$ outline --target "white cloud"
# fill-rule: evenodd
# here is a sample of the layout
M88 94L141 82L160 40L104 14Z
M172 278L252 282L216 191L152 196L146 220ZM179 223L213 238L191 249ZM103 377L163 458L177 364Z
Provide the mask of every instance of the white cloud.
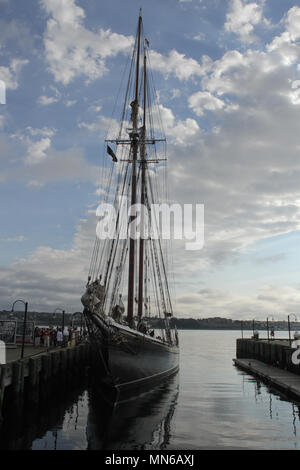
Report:
M211 61L207 56L203 56L203 61L202 65L192 58L188 58L183 54L173 49L170 51L168 56L165 56L155 51L151 50L150 53L151 69L160 71L166 78L171 74L175 75L179 80L186 80L196 76L202 76L209 68Z
M255 40L255 36L253 34L254 30L254 26L258 25L262 21L263 17L263 12L262 5L254 2L252 3L248 3L243 0L231 0L230 9L229 13L226 16L226 22L224 26L226 31L234 33L238 35L243 42L252 42Z
M219 98L224 95L234 95L240 99L243 97L251 99L253 93L257 93L258 90L266 96L273 94L274 88L278 86L278 82L271 81L273 75L280 80L276 73L280 70L281 65L276 54L270 54L267 52L248 49L244 54L236 50L232 50L225 53L223 57L217 60L212 64L210 72L202 79L202 88ZM255 80L252 79L255 75Z
M67 100L65 103L66 106L69 107L70 107L76 104L77 102L77 100Z
M190 96L189 101L189 105L194 112L199 116L203 116L204 110L213 111L225 108L225 103L221 100L208 92L198 92Z
M43 138L38 141L32 142L28 145L28 150L25 159L26 164L31 165L37 164L39 163L47 157L46 151L50 148L51 142L50 138L46 137L47 138Z
M90 122L82 122L78 123L78 127L87 129L91 132L95 132L99 133L103 137L104 135L107 139L111 138L115 138L119 134L120 124L114 119L106 117L102 115L98 115L94 121Z
M50 137L54 136L56 132L56 129L52 128L45 127L41 128L33 128L30 126L29 125L26 129L26 130L30 135L34 136L38 136L38 135Z
M52 128L45 127L41 128L32 128L31 126L27 126L26 130L23 132L17 132L9 137L16 139L22 143L27 148L26 153L24 160L27 165L34 165L38 164L47 157L47 152L51 147L51 138L56 134L56 129Z
M205 35L206 34L202 32L193 37L194 40L200 41L204 41L206 37Z
M298 62L300 58L300 53L297 41L300 37L300 8L296 6L290 9L284 18L282 22L285 26L285 30L280 36L276 36L270 43L267 47L268 52L272 52L277 53L277 61L278 57L284 66L289 66Z
M50 105L59 101L58 98L54 97L48 97L44 95L43 95L39 97L38 102L40 104L44 106Z
M153 108L152 113L154 125L157 123L162 122L164 131L170 143L183 144L193 137L194 138L199 135L201 131L197 122L193 118L188 118L185 120L176 119L171 109L163 106L161 103Z
M39 147L38 145L34 149L37 153L36 159L34 159L34 152L26 156L33 159L26 166L22 167L5 169L1 172L0 181L19 182L26 183L30 186L35 187L41 187L52 182L88 182L96 186L99 186L100 176L100 167L91 165L85 160L83 148L70 148L63 151L55 151L45 143ZM45 153L47 158L42 154ZM48 148L43 148L43 145Z
M106 63L106 58L116 55L121 52L128 52L129 48L133 42L133 38L118 34L111 31L101 29L96 33L85 28L84 23L85 14L84 10L75 3L75 0L66 0L62 1L54 0L41 0L41 3L50 17L47 22L47 27L44 37L45 53L49 68L56 81L67 85L76 77L81 75L86 77L89 82L101 77L107 72Z
M172 96L171 94L171 99L173 99L177 98L181 96L181 90L179 89L172 89L171 92Z
M287 31L289 35L291 41L295 41L300 38L300 8L297 6L293 6L288 12L285 20L286 28Z
M52 96L43 95L38 98L38 103L43 106L47 106L55 103L61 100L61 94L57 88L52 85L49 86L49 87L53 94L52 95Z
M29 63L29 61L24 59L12 59L9 66L8 67L2 66L0 66L0 79L3 80L6 86L6 89L10 89L14 90L18 88L19 84L19 78L22 68Z
M29 299L29 310L52 311L57 306L63 305L67 311L74 311L81 308L80 298L85 289L89 266L90 255L95 237L97 220L94 213L78 222L71 247L67 250L54 249L44 246L40 246L29 256L14 263L8 268L0 267L0 294L3 305L11 305L12 300L20 295Z
M99 105L97 104L93 104L95 105L91 105L89 108L89 110L94 112L99 113L101 111L102 107L99 103Z
M20 236L12 237L4 238L0 238L0 241L3 242L3 241L6 242L23 242L25 239L26 238L22 235L18 235Z
M264 284L259 288L255 289L250 297L248 293L240 293L233 289L204 288L188 297L182 296L178 298L178 311L186 310L189 305L190 314L200 318L220 316L235 319L245 319L254 318L257 320L265 320L269 312L273 312L274 320L287 320L287 312L297 311L297 307L300 299L299 287L295 285L291 286L286 285L268 284ZM192 305L188 304L191 297Z

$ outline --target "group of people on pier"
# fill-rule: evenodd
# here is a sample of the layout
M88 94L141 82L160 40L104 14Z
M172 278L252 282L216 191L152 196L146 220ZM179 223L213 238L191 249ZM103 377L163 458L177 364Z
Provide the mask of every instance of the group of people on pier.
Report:
M63 347L71 344L72 340L78 341L79 337L79 332L75 329L70 326L64 329L60 328L50 327L52 328L44 327L36 327L34 333L34 342L37 347L43 346L47 348L54 347ZM83 333L83 337L85 337L85 330Z

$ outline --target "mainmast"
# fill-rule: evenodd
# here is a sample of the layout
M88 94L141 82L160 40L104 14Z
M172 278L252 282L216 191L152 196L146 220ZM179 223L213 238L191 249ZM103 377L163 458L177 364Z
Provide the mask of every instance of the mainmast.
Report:
M146 168L146 147L145 143L146 137L146 112L147 90L147 84L146 61L146 51L144 54L144 98L143 96L144 103L143 120L142 135L141 158L141 227L139 251L139 276L138 299L138 315L141 319L143 312L143 294L144 272L144 238L145 216L144 212L145 200L145 193L146 189L145 185L146 181L146 174L145 176Z
M136 203L136 171L138 151L139 142L138 121L139 97L139 80L141 33L142 22L141 9L140 11L138 23L137 44L136 76L135 87L135 100L131 103L132 111L132 116L133 128L130 134L132 157L132 167L131 190L131 209ZM133 326L134 289L135 256L135 235L130 232L129 253L129 264L128 287L128 305L127 316L129 325ZM130 228L133 230L134 215L130 215Z
M144 296L146 295L145 284L145 226L148 228L145 211L145 206L149 203L148 199L147 190L146 173L149 163L158 163L167 159L161 158L157 158L156 153L154 159L147 159L146 146L148 145L155 146L157 142L165 142L165 138L156 138L151 134L147 139L146 126L146 116L151 110L150 95L148 83L148 76L147 47L150 45L145 37L143 48L143 76L141 79L142 36L143 38L142 14L140 9L136 39L132 60L132 69L133 75L130 73L129 81L127 91L130 90L132 77L134 80L133 86L134 98L130 104L131 110L131 118L132 126L128 131L129 138L122 137L120 132L119 138L112 140L106 140L106 142L113 142L117 145L130 145L130 152L128 160L121 160L132 164L132 168L129 185L130 210L129 221L129 244L128 288L127 307L127 320L130 327L134 328L134 306L136 301L139 320L142 317L144 308ZM140 231L137 235L137 228L135 224L136 213L134 211L137 201L138 194L141 210ZM139 125L139 107L140 109L139 96L143 86L143 104L143 111L142 124ZM126 93L125 105L123 111L123 117L128 105L127 99L128 95ZM156 265L156 269L160 270L158 257L155 261ZM138 178L138 164L139 166L139 192L137 188ZM160 282L160 289L162 297L164 293ZM166 307L164 303L162 311L166 312ZM153 199L151 183L150 185L151 194ZM149 124L153 121L149 117ZM139 244L137 244L137 238L139 238Z

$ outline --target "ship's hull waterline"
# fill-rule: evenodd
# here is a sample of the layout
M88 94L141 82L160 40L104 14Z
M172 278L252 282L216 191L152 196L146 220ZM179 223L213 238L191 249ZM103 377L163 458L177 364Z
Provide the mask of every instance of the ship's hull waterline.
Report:
M178 372L179 366L179 349L176 345L171 346L160 340L141 333L113 322L108 324L97 317L93 316L93 323L97 325L97 330L102 333L95 343L95 352L100 360L100 382L114 388L116 395L115 399L118 401L126 399L150 389L157 384Z

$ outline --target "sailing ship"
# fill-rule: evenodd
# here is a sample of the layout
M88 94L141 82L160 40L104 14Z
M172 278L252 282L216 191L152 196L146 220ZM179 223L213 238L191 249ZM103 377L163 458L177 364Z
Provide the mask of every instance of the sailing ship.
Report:
M162 129L159 125L159 107L153 99L155 92L149 61L149 42L144 35L142 15L140 10L135 41L131 57L129 74L121 116L120 128L116 138L105 140L106 177L101 189L103 196L101 208L109 204L114 209L107 218L109 236L102 223L98 231L92 255L86 290L81 300L84 307L83 312L97 360L97 376L116 392L115 399L125 398L151 387L177 372L179 367L179 343L176 327L171 328L170 324L173 310L168 279L167 258L165 254L166 242L163 238L158 218L153 215L153 208L160 191L166 189L166 140ZM160 330L150 328L149 320L153 314L160 319ZM136 211L140 207L139 218Z

